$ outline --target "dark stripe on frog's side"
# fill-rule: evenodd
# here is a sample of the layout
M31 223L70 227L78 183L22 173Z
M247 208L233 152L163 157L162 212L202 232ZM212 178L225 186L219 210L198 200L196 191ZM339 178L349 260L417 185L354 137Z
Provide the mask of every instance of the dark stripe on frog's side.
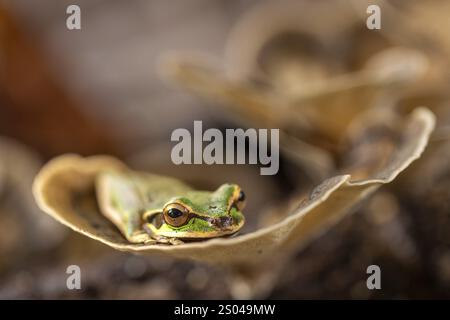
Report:
M229 227L233 225L233 219L237 219L235 223L239 223L241 221L241 217L238 215L233 215L229 214L228 216L217 216L217 217L198 214L192 211L188 214L190 214L189 221L192 219L199 219L205 221L209 223L217 228L225 230ZM152 214L152 219L148 222L153 224L156 228L160 228L164 222L162 218L162 212L159 212L153 215ZM178 228L172 227L174 230L179 229L183 229L184 225ZM192 230L195 231L204 231L202 230Z

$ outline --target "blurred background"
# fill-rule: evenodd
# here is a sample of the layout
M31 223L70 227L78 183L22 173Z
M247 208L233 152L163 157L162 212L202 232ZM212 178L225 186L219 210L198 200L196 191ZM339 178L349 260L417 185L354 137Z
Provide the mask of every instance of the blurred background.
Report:
M31 194L32 179L43 164L54 156L66 153L115 155L134 168L177 176L201 188L211 189L226 180L239 183L248 193L249 222L244 233L261 225L257 218L262 209L283 207L291 195L305 192L349 161L340 142L327 138L327 133L301 128L296 135L327 153L334 163L331 170L313 176L307 168L282 153L280 174L273 176L259 176L259 166L173 166L170 160L170 133L177 128L192 130L193 120L202 120L205 127L228 128L245 126L215 99L205 99L180 88L161 74L161 57L168 53L191 52L208 55L218 69L226 68L238 83L253 82L280 95L290 95L286 81L324 81L336 75L349 74L363 69L370 57L389 48L406 48L426 58L427 66L422 78L399 87L388 86L375 98L361 102L357 93L346 100L350 104L385 104L403 114L419 105L427 105L438 115L438 126L426 154L397 182L379 191L358 210L287 261L267 292L252 297L279 299L328 298L386 299L395 298L450 298L450 147L450 108L448 104L450 35L445 1L376 1L382 8L382 29L374 31L366 28L366 1L280 1L267 4L260 1L195 0L170 2L161 0L83 0L71 1L41 0L38 4L27 0L0 1L0 299L110 298L115 299L225 299L243 297L240 285L229 285L227 274L231 271L219 267L155 256L146 258L118 252L63 227L38 209ZM65 269L70 264L80 265L83 275L83 290L67 291ZM382 267L382 290L369 291L366 287L366 267L372 263ZM81 30L68 30L66 9L72 3L81 7ZM288 70L300 70L296 78L281 73L285 60ZM309 124L315 125L313 115Z

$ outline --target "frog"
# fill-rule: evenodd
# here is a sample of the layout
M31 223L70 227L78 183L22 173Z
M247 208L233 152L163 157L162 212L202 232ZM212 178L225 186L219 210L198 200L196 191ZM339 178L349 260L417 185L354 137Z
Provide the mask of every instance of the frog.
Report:
M104 171L98 174L95 180L95 186L100 212L117 227L127 241L131 243L179 245L189 241L200 241L220 237L235 236L245 223L243 211L246 201L246 195L239 185L231 183L224 183L213 191L198 190L175 178L146 172L128 171Z

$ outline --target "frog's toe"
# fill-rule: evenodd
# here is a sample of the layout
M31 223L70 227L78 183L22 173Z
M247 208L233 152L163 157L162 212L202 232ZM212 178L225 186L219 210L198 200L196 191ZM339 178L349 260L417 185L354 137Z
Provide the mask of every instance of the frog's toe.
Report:
M176 238L169 238L169 243L173 245L179 245L185 243L181 240Z
M148 239L144 241L144 244L148 245L151 244L155 244L158 242L154 239Z
M143 232L138 232L131 235L128 240L131 242L136 243L146 243L154 241L147 233Z
M171 241L167 238L162 236L155 236L154 239L155 239L157 243L162 244L169 244L170 242Z

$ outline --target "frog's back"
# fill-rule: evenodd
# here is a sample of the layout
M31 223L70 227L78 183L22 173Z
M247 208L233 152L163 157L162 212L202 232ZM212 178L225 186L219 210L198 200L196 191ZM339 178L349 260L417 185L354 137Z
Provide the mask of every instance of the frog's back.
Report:
M174 178L170 177L147 173L131 171L104 171L99 174L96 180L96 190L100 208L102 213L118 227L129 240L133 239L133 235L141 229L142 222L142 212L149 210L162 209L163 205L173 197L185 194L191 190L190 186Z
M109 190L117 197L123 198L123 203L129 206L137 206L152 207L158 203L164 203L173 197L185 194L193 189L190 186L175 178L145 172L129 171L120 172L116 171L105 171L100 174L98 178L98 182L97 186Z

